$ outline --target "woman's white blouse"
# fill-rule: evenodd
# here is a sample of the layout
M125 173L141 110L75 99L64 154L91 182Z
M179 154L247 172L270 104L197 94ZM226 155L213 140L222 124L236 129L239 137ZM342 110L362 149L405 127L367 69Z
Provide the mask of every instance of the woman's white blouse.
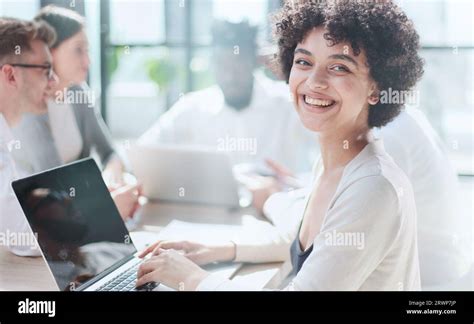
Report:
M420 290L420 281L416 227L416 209L411 185L407 178L384 150L382 140L378 139L370 142L345 168L335 194L330 204L319 234L315 238L312 251L301 269L285 290ZM247 242L237 242L237 261L255 261L280 259L289 255L289 247L295 233L285 235L271 235L266 239L254 240L255 244L251 245L252 238L247 238ZM252 287L236 283L212 273L198 285L197 290L252 290Z

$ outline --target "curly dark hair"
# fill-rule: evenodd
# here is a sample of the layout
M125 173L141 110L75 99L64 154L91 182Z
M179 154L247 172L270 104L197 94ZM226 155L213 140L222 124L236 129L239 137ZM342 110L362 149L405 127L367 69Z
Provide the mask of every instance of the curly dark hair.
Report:
M398 6L391 1L363 0L335 0L331 1L313 0L294 0L286 3L282 9L274 15L275 26L274 33L278 46L278 53L277 60L282 73L288 83L291 69L293 64L295 48L313 28L322 27L327 31L324 36L332 45L342 42L346 42L350 44L356 56L364 49L371 77L377 84L379 91L398 91L405 94L412 89L423 74L423 61L418 54L419 44L419 37L412 22ZM383 126L394 119L401 111L403 103L385 103L379 102L369 108L368 124L370 128Z

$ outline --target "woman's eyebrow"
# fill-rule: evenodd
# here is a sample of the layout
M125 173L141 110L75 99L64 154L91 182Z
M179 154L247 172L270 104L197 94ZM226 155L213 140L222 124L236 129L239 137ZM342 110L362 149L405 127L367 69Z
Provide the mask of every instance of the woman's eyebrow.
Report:
M338 59L347 61L353 64L357 67L359 66L359 65L351 56L343 54L335 54L331 55L327 58L334 59ZM301 48L296 48L294 52L295 54L298 53L305 54L303 55L313 56L313 54L309 51L305 49Z
M357 67L358 67L358 63L351 57L347 55L343 54L335 54L330 56L329 57L329 58L334 59L344 60L350 62L356 66Z
M295 54L297 53L301 53L305 55L312 56L314 55L309 51L305 49L301 48L296 48L294 52Z

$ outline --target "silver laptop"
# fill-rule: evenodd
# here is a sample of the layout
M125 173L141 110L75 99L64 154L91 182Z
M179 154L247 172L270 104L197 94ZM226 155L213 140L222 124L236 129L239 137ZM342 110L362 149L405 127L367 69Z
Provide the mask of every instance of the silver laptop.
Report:
M93 159L86 159L12 182L12 186L32 230L37 236L38 244L59 290L114 291L137 291L135 286L137 270L142 260L137 257L138 252L102 178L100 170ZM149 283L137 290L159 290L157 283ZM238 264L233 269L238 270Z
M233 173L230 158L227 154L206 149L177 146L162 145L158 146L134 146L129 151L129 157L134 173L143 187L144 195L151 199L168 201L226 206L231 207L236 207L248 205L244 190L239 187Z

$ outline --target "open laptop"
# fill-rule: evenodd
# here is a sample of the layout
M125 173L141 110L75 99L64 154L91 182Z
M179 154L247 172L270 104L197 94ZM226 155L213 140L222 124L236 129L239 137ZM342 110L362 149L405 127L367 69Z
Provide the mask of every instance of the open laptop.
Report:
M240 187L235 179L230 158L227 154L203 148L183 146L161 145L157 146L134 146L129 151L129 158L134 172L139 181L143 186L144 195L151 199L168 201L215 205L229 207L240 207L249 205L251 199L245 191Z
M38 244L59 290L112 291L131 291L136 290L135 286L137 270L142 260L137 257L138 252L102 178L100 170L94 160L89 158L27 177L13 182L12 186L32 230L37 236ZM150 283L137 290L152 290L157 287L157 283Z

